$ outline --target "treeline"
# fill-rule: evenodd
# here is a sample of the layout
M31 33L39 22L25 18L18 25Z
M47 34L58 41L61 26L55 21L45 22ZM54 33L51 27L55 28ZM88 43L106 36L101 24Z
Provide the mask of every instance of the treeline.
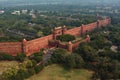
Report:
M98 30L91 32L91 42L89 43L84 43L80 44L80 46L75 51L78 55L82 56L82 57L86 64L85 67L86 68L93 70L95 73L93 75L92 79L108 80L112 79L115 80L120 79L120 61L119 56L120 58L120 54L119 45L120 47L119 41L120 43L119 39L120 35L119 31L120 27L119 26L115 26L111 25L112 26L104 27L98 31ZM114 50L111 49L113 45L116 46L118 47Z
M54 50L50 61L55 64L59 64L63 66L65 68L69 70L69 69L78 68L83 68L84 64L84 62L82 58L82 57L77 54L72 54L63 49L58 49L60 48Z
M97 21L96 20L96 15L84 15L86 14L82 15L81 13L81 15L77 13L67 12L69 11L64 12L56 11L51 11L43 12L45 11L38 13L35 11L36 18L34 20L29 14L13 15L9 12L13 11L11 9L10 11L0 15L0 37L3 37L0 40L1 41L11 41L15 40L20 41L20 39L25 38L28 40L44 36L48 35L52 33L52 29L55 27L66 25L68 28L77 27L81 25L82 24L87 24L93 22ZM6 39L8 38L9 40Z
M69 70L75 68L83 68L84 64L84 62L81 56L80 56L76 54L70 54L67 50L63 49L58 49L60 48L53 50L52 51L51 58L50 58L44 62L43 61L43 51L36 53L32 54L31 56L27 57L23 54L19 54L15 57L9 55L4 53L5 54L0 54L0 59L3 60L17 60L19 63L19 65L8 69L1 74L3 75L0 75L0 79L3 80L23 80L28 78L35 74L39 73L44 67L45 66L47 66L53 64L58 64Z
M5 54L0 54L0 60L17 60L19 63L19 65L8 69L1 74L0 76L0 80L23 80L30 77L35 74L39 73L44 67L44 65L41 65L40 62L41 62L43 57L43 53L41 52L37 52L39 53L36 53L28 57L24 56L26 55L22 53L17 55L18 56L14 57L4 53Z

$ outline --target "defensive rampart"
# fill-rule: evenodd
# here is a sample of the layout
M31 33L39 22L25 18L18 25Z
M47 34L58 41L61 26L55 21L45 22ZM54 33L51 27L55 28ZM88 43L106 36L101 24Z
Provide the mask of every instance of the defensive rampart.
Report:
M11 54L11 55L16 56L18 52L19 53L24 53L28 56L36 52L40 51L40 49L44 48L48 48L49 46L49 41L51 40L55 40L58 35L66 34L70 34L76 36L81 36L82 34L86 34L86 33L95 29L96 28L101 28L102 26L106 26L110 24L111 20L110 18L107 18L103 20L99 20L96 22L85 25L80 25L82 26L71 29L67 30L68 29L64 26L65 27L60 27L56 28L53 30L53 34L47 36L32 40L28 41L24 39L23 40L22 42L1 42L0 45L0 52ZM58 46L65 48L66 48L70 51L69 49L77 47L79 43L74 44L71 48L71 43L68 44L70 45L66 47L66 44L65 46L61 44Z

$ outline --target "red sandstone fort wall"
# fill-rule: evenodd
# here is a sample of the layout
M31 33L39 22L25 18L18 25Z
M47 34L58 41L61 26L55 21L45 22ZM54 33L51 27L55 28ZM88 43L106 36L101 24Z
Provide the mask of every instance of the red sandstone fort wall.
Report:
M73 44L72 48L75 49L79 46L79 44L83 42L88 42L86 41L88 40L84 39L78 42Z
M82 35L81 34L81 33L85 34L87 30L88 31L91 31L95 29L96 27L97 29L97 22L93 22L95 23L86 24L88 25L83 25L79 27L71 29L66 31L65 34L70 34L76 36ZM83 26L83 30L82 28Z
M25 42L24 45L24 51L28 56L35 52L41 51L39 50L43 48L48 48L48 44L49 40L52 40L53 38L53 36L51 35L50 35L40 38L29 41Z
M82 33L85 34L87 32L89 32L95 29L96 27L97 29L97 22L93 22L95 23L86 24L88 25L83 25L83 28Z
M0 52L4 52L15 56L17 53L26 53L26 55L31 55L33 53L40 51L40 49L45 48L47 48L49 44L49 40L52 40L54 38L53 34L40 38L24 42L8 42L0 43ZM103 26L107 26L110 22L110 19L108 18L109 19L99 20L96 22L85 25L83 25L79 27L67 30L63 30L66 31L62 33L69 34L76 36L80 36L81 34L85 34L87 30L88 31L91 31L98 27L99 28ZM76 46L78 46L78 44L73 45ZM60 46L63 47L63 45Z
M81 35L81 33L84 34L87 32L89 32L93 30L98 27L99 28L103 26L107 26L110 22L110 19L109 18L104 20L99 20L98 22L94 22L86 25L83 25L79 27L71 29L66 31L65 34L70 34L76 36Z
M20 42L2 42L4 43L0 43L0 52L11 54L11 55L16 56L16 53L22 53L22 43Z
M78 28L74 28L66 31L65 34L70 34L76 36L81 35L80 31L81 33L81 27L76 27Z
M103 26L107 26L109 23L109 19L104 19L106 20L101 20L101 25Z
M98 20L98 26L99 28L103 26L106 26L111 23L109 22L112 21L108 18L103 20Z

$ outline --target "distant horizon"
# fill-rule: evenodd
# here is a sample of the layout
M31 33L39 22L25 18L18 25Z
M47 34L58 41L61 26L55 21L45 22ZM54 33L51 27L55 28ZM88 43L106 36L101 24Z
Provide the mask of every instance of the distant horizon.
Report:
M35 5L48 4L66 4L70 5L68 4L75 5L87 5L100 4L120 4L120 0L113 0L115 1L111 0L107 0L101 1L103 0L70 0L66 1L62 0L0 0L0 6L6 7L7 6L18 6L31 5Z

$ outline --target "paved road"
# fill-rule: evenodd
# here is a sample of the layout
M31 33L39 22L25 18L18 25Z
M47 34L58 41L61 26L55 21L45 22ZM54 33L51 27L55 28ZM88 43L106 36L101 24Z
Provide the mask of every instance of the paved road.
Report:
M51 49L47 49L46 52L46 53L43 57L42 64L44 64L48 61L47 60L51 58L52 53L53 53Z

